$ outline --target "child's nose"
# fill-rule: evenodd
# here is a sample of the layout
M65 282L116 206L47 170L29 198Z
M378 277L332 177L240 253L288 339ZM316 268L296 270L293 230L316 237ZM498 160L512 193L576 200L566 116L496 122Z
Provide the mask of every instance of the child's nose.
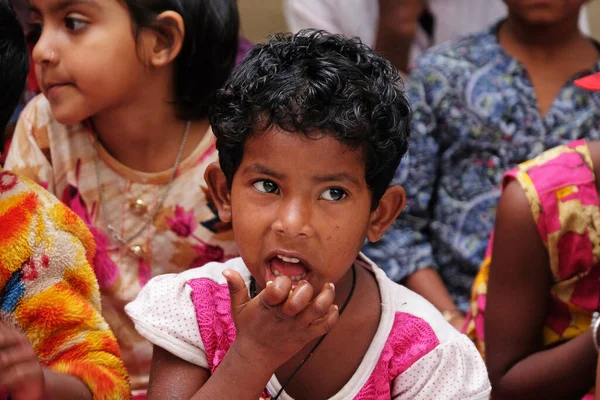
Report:
M312 209L309 201L297 200L293 200L282 203L279 209L277 217L271 228L277 233L291 238L302 237L307 238L313 236L314 232L312 224Z
M58 54L51 40L49 34L45 34L44 30L43 30L33 49L32 54L32 58L33 62L39 65L46 64L55 64L58 60Z

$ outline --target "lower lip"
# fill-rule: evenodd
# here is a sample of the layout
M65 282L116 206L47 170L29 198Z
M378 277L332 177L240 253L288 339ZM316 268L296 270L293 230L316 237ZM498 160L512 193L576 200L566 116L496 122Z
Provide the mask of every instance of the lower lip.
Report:
M49 88L47 92L47 95L48 99L53 99L53 98L57 97L61 90L62 89L68 86L67 84L61 84L59 85L55 85Z
M276 277L271 269L271 265L269 263L266 267L266 282L275 280ZM308 281L310 277L310 272L308 272L305 277L300 280L292 280L292 288L296 287L300 281Z

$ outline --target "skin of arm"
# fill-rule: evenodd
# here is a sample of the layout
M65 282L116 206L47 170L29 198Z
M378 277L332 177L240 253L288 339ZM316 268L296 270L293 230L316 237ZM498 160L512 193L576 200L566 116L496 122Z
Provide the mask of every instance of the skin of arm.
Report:
M407 0L403 1L391 0L379 0L379 22L376 35L376 42L375 49L391 61L399 71L406 73L409 68L409 59L412 46L418 27L418 20L425 7L423 0Z
M522 399L541 398L564 399L581 398L594 384L594 369L598 359L589 330L576 338L551 348L545 348L543 341L543 326L549 310L552 279L547 252L533 219L528 201L518 182L514 181L507 186L502 195L498 206L487 299L485 333L488 370L494 393L494 399Z

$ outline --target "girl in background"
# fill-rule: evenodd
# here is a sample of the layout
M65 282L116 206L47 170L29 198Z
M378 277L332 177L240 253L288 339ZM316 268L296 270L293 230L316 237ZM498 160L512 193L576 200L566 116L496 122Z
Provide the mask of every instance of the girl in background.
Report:
M207 108L212 94L230 74L236 57L239 27L236 0L163 0L150 2L146 0L65 2L54 0L33 0L30 31L35 43L32 54L42 94L31 101L21 114L5 167L33 179L55 194L87 223L97 243L95 269L103 298L103 313L118 339L135 394L144 394L148 383L152 346L138 335L124 312L124 305L134 299L150 277L165 273L178 272L213 261L223 261L237 253L229 227L217 217L203 177L206 166L217 159L214 140L207 118Z

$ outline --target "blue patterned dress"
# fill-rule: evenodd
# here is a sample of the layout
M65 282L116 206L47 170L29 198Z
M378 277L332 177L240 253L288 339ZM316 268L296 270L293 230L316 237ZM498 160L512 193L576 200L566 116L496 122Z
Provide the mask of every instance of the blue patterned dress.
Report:
M533 86L524 65L504 52L497 40L497 24L490 29L437 47L422 57L408 79L407 88L413 111L412 135L408 155L397 170L395 181L406 189L408 198L406 209L380 242L366 245L365 253L395 281L401 281L417 270L432 266L438 269L448 289L461 310L466 311L472 282L483 259L488 239L493 227L502 176L504 172L552 147L582 138L600 140L600 92L588 92L575 86L572 79L565 84L545 116L540 115ZM600 72L600 59L591 71ZM589 74L589 69L572 78Z

